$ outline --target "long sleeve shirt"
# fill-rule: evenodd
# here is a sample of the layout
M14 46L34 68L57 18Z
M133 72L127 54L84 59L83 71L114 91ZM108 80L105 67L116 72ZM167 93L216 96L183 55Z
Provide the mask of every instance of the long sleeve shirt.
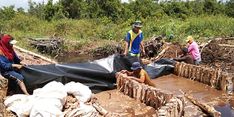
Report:
M0 55L0 69L1 73L4 73L8 71L12 71L13 70L12 65L13 64L19 64L20 62L20 60L16 54L14 56L14 61L9 61L4 55Z
M201 55L199 51L199 47L197 43L194 41L188 46L188 53L192 55L194 60L199 60L201 57Z

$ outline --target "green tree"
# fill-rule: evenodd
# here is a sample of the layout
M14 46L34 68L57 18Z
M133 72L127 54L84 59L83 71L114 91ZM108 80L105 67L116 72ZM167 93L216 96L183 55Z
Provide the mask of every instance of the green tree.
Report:
M53 0L49 0L47 4L45 5L43 11L44 9L44 19L49 20L47 21L51 21L53 18L55 14L57 9L53 4Z
M85 7L86 6L84 0L62 0L60 1L62 6L63 6L64 12L68 13L68 17L71 18L76 19L74 18L78 18L78 19L82 17L82 14L86 12L84 12L85 10L84 6Z
M32 16L35 16L39 18L40 19L44 19L44 1L43 3L39 3L37 4L36 2L32 2L32 0L29 0L28 4L29 4L28 14Z
M210 14L215 14L213 15L223 13L223 8L224 10L222 2L217 2L217 0L206 0L204 1L204 5L203 9L205 13Z
M226 5L226 9L225 10L227 15L231 17L234 17L234 0L231 0L227 2Z
M166 2L163 4L164 12L169 16L181 18L185 18L189 13L187 12L189 11L187 7L186 6L186 2L173 0L174 1L170 1Z
M25 14L25 12L23 8L21 7L19 8L17 8L17 12L23 14Z
M106 17L110 18L114 21L115 21L122 17L121 13L122 14L126 14L124 13L125 11L122 4L121 5L121 0L88 0L86 1L88 6L89 6L87 10L87 11L89 14L88 16L92 18L102 17Z
M5 20L9 20L15 17L15 13L14 6L10 6L8 7L3 7L3 9L0 9L0 15L1 19Z

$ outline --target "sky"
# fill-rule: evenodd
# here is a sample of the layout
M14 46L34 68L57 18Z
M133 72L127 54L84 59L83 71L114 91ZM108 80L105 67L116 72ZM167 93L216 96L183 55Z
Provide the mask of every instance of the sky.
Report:
M9 6L14 5L16 9L17 8L20 8L21 7L25 9L28 9L29 8L28 4L28 0L0 0L0 8L2 8L4 6ZM48 0L31 0L34 2L38 3L42 3L44 1L46 4ZM57 2L59 0L53 0L53 2ZM125 2L129 0L127 0L122 0L122 2Z

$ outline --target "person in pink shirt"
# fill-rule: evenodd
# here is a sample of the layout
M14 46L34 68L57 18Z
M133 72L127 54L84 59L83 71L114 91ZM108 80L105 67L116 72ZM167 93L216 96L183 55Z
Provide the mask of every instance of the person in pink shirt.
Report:
M196 65L200 64L201 60L201 55L199 51L199 47L197 43L194 41L192 36L188 36L186 41L188 44L188 53L192 55L194 62Z

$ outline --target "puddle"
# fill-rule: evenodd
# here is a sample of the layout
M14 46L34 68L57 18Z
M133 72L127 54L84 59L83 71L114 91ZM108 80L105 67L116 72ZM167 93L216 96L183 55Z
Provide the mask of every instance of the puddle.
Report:
M234 117L234 111L233 107L229 104L224 104L226 105L218 105L213 107L218 111L221 112L221 117Z

